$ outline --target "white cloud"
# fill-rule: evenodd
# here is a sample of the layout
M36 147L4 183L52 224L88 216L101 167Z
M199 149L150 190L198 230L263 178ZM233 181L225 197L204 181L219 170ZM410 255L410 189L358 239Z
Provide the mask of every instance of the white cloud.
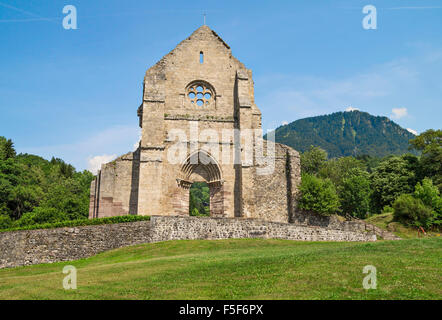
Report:
M393 108L392 111L391 117L394 119L399 119L407 116L408 114L407 108Z
M359 109L357 108L355 108L351 106L348 107L344 110L348 112L355 111L359 111Z
M288 125L288 121L282 121L282 125Z
M102 169L101 168L101 165L109 162L113 160L117 157L115 154L111 155L109 155L103 154L105 155L100 155L92 157L88 159L88 170L92 172L93 174L97 174L98 170Z
M417 131L410 128L407 128L407 132L408 131L413 134L416 135L418 135L418 132Z

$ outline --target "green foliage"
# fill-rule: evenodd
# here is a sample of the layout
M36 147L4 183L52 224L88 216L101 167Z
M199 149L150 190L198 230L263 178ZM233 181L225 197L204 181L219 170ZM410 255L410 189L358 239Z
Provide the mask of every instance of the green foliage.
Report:
M66 227L71 227L93 225L111 224L118 223L123 223L141 221L145 221L150 220L150 216L128 215L124 216L119 216L102 218L90 219L86 219L68 220L57 222L36 224L22 225L16 222L11 223L9 227L4 228L0 227L0 233L1 232L23 230L46 229ZM24 219L26 215L30 219L35 219L32 215L33 213L25 214L23 217ZM0 226L2 220L0 215Z
M28 224L35 224L65 220L74 220L88 217L89 203L89 189L93 176L89 171L76 172L73 166L66 164L63 160L54 158L49 161L34 155L22 154L16 155L11 151L3 151L13 145L4 138L0 136L0 214L6 215L21 226ZM9 156L1 156L5 154Z
M190 189L189 210L189 214L192 216L210 216L210 191L208 185L204 182L196 182L192 184Z
M14 226L21 227L38 224L51 223L60 222L64 221L69 220L67 215L63 212L61 212L54 208L44 207L35 207L32 212L25 213L21 218L14 222Z
M345 176L339 189L339 195L341 206L343 213L359 218L364 219L370 211L370 202L371 192L369 176L367 172L357 168L353 168Z
M384 206L384 208L383 208L381 213L383 214L387 214L395 212L394 211L394 209L390 206Z
M372 201L373 210L376 212L380 212L386 205L391 206L392 204L400 195L410 193L412 192L415 181L415 172L411 171L409 162L403 157L393 156L382 161L371 175Z
M298 120L286 125L280 127L275 130L275 140L276 142L285 144L301 152L307 151L311 145L320 147L326 151L330 158L349 156L353 156L368 155L374 157L383 157L391 155L401 155L407 153L409 145L407 142L415 136L386 117L373 116L365 112L353 111L351 112L339 112L328 115L307 118Z
M318 176L322 178L329 178L335 185L338 189L342 184L345 177L353 170L357 170L357 172L362 172L366 170L366 166L363 161L355 159L354 157L344 157L340 158L331 159L325 163L319 171Z
M431 226L432 222L433 214L432 209L426 206L421 200L416 198L409 194L401 194L396 200L393 205L394 211L394 216L395 220L407 225L427 227Z
M330 179L322 179L310 174L303 174L300 189L301 193L301 197L299 201L299 208L304 210L311 211L324 215L331 215L337 213L339 210L339 199L335 187Z
M438 187L440 192L442 192L442 130L433 130L431 129L426 131L410 141L411 148L423 152L420 161L420 174L421 178L426 177L431 178L437 187Z
M366 169L369 173L372 173L373 171L379 164L382 160L382 158L370 156L368 155L360 155L355 158L360 161L365 165Z
M5 160L0 160L0 208L2 208L2 213L8 214L13 219L19 219L23 213L32 211L34 207L38 205L39 201L43 198L43 191L40 185L40 180L38 176L34 175L32 171L12 157Z
M326 163L327 159L327 153L322 149L318 147L311 146L308 150L301 154L301 172L308 174L316 174L323 168Z
M14 158L16 155L16 151L15 151L13 143L11 139L7 139L4 137L0 136L0 160L6 160L12 158Z
M11 227L13 222L10 217L6 215L0 214L0 229L6 229Z
M413 195L416 199L420 199L425 205L433 210L433 217L431 221L431 225L442 225L442 198L440 197L440 193L437 187L433 185L432 179L425 178L421 183L416 184L415 191Z
M437 187L434 186L432 180L428 178L426 178L421 182L423 183L417 183L416 187L415 188L414 197L418 199L421 199L424 204L433 208L436 210L441 210L440 205L440 193Z

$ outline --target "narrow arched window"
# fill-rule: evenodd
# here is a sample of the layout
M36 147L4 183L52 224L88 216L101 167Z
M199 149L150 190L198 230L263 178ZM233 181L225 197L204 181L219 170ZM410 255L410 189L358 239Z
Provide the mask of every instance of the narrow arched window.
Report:
M200 63L201 65L204 61L204 54L201 50L200 55Z

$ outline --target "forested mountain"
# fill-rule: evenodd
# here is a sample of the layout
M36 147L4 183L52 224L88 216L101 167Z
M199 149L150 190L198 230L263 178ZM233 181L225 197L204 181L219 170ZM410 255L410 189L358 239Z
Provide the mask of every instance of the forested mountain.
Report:
M355 111L348 112L339 112L328 115L313 117L297 120L289 124L277 128L275 134L275 141L290 146L300 152L306 151L311 145L318 146L327 151L330 158L346 156L354 156L369 155L373 157L382 157L393 154L400 155L409 152L409 140L415 137L412 133L396 124L387 117L373 116L365 112Z

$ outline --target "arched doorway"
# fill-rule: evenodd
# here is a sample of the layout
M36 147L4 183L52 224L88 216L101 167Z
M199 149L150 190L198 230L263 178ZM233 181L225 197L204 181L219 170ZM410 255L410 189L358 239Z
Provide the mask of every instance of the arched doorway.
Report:
M209 188L210 216L215 217L224 217L224 196L222 174L220 167L216 161L211 155L204 151L200 150L190 155L181 165L179 178L177 178L177 187L178 189L175 195L174 203L175 213L178 215L189 215L189 208L190 188L194 182L205 182Z

